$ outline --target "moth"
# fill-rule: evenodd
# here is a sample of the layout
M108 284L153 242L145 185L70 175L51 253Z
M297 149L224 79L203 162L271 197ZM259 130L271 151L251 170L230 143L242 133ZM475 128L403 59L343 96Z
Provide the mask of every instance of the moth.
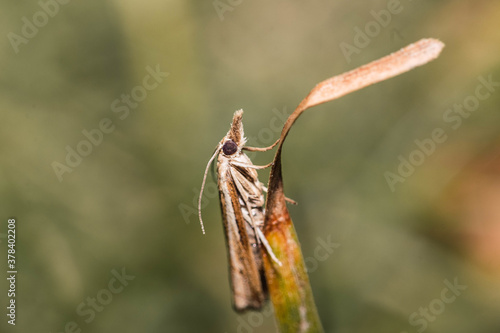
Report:
M238 110L234 114L230 129L217 146L206 167L199 199L199 217L203 233L205 232L201 215L201 200L207 174L213 160L217 157L217 179L228 257L233 306L236 311L241 312L251 309L256 310L261 309L267 297L267 286L263 269L262 252L264 248L276 264L281 265L271 249L262 231L264 224L264 197L263 192L267 190L260 181L256 170L265 168L272 165L255 166L243 150L256 151L265 151L275 146L279 141L268 147L263 148L251 147L246 147L242 120L243 110Z

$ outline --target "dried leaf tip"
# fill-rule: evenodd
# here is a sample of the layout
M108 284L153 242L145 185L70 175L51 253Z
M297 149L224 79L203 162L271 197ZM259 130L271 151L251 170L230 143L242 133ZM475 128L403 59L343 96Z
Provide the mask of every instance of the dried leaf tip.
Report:
M411 56L414 61L414 67L419 66L427 63L435 59L439 56L445 45L444 43L439 40L432 38L428 38L419 40L415 43L411 44L396 53L405 53L409 56Z

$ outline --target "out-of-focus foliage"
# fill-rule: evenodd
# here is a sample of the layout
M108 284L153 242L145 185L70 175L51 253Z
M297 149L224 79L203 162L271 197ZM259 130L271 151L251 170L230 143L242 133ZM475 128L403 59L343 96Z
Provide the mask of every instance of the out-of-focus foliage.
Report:
M0 332L62 332L74 322L84 332L273 332L275 327L270 313L237 316L230 307L225 248L216 189L210 182L202 210L208 234L203 237L197 223L196 202L204 168L217 142L226 133L234 110L243 108L245 129L250 145L265 146L275 140L286 117L317 82L381 57L423 37L439 38L447 45L439 60L404 75L307 111L292 129L282 155L286 195L300 203L290 208L301 244L322 323L327 332L459 332L492 333L500 330L500 223L498 155L500 151L500 47L500 4L494 1L413 1L327 2L279 1L204 2L168 1L72 1L65 4L46 0L28 2L1 2L0 93L1 117L0 268L6 272L6 221L10 216L17 219L17 326L7 324L6 310L1 313ZM7 280L0 280L0 298L3 309L7 306ZM272 152L253 154L255 164L266 164L272 157ZM66 159L69 150L88 155ZM60 179L53 167L67 166ZM121 284L115 275L130 277ZM260 172L265 183L267 171Z

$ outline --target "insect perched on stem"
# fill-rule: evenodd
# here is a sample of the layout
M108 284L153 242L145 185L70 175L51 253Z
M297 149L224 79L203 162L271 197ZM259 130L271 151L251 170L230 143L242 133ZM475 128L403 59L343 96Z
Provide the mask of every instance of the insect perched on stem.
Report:
M282 265L273 253L262 231L264 224L264 194L265 188L258 178L257 169L263 169L273 165L255 166L242 150L259 151L267 151L276 145L278 141L271 146L263 148L245 147L246 140L244 136L242 121L243 110L238 110L234 114L230 130L218 145L206 168L201 189L198 208L200 221L203 233L205 232L201 216L201 200L207 174L212 161L217 157L217 173L219 193L228 254L229 267L234 309L241 312L250 309L256 310L261 308L267 298L267 286L264 275L261 248L262 244L275 263Z

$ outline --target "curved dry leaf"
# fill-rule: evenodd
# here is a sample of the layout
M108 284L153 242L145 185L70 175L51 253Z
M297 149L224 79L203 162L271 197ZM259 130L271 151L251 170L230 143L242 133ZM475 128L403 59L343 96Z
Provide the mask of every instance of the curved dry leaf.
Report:
M312 294L302 255L293 224L287 209L284 195L281 165L281 156L282 146L287 135L293 124L304 111L311 107L343 96L347 94L376 83L398 75L436 59L445 45L436 39L423 39L392 54L348 72L331 78L319 83L299 105L289 117L283 127L270 176L266 204L266 213L264 227L264 233L274 253L281 262L282 266L274 265L264 250L263 254L265 271L270 297L274 307L277 324L281 332L323 332Z

